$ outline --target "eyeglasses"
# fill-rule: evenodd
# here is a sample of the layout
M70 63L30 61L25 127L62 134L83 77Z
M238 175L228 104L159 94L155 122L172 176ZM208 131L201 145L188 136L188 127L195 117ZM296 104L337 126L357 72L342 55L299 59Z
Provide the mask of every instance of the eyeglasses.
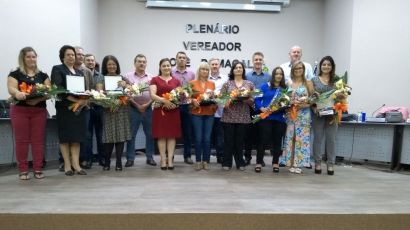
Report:
M297 67L299 68L294 68L294 70L302 70L304 68L302 67Z

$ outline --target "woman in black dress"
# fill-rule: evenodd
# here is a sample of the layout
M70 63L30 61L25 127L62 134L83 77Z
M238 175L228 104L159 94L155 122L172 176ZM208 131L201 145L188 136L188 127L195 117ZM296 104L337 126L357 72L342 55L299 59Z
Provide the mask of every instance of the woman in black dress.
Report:
M80 145L81 142L85 141L86 135L86 121L85 112L83 111L77 114L70 110L69 106L74 103L78 103L81 107L88 103L86 100L71 94L59 94L61 100L57 101L55 105L56 109L58 132L60 144L60 150L64 159L64 167L65 175L70 176L74 175L73 168L78 175L86 175L86 172L81 168L79 163ZM66 79L66 75L83 76L82 71L74 68L75 59L76 57L75 48L66 44L60 49L59 56L62 64L60 65L53 66L51 74L51 82L61 88L67 88Z

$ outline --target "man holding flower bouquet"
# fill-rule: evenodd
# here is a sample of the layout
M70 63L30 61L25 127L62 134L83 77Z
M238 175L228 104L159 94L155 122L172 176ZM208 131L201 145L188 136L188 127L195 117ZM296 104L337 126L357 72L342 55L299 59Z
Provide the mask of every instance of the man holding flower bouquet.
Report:
M189 104L181 104L179 108L180 112L181 126L183 138L184 152L184 162L187 164L193 164L191 157L191 140L192 134L191 115L189 109ZM172 76L179 80L182 86L186 86L190 84L188 83L196 78L194 72L187 68L187 60L188 58L185 52L179 51L176 56L176 66L172 70Z
M152 110L151 106L152 100L149 91L144 91L139 95L130 99L130 108L131 130L132 134L131 136L131 140L127 141L127 161L124 167L130 167L134 164L135 156L135 139L140 125L142 122L143 129L145 136L146 140L145 145L146 163L152 166L156 166L157 165L153 158L154 153L155 151L154 140L152 136ZM126 74L125 77L129 84L145 84L149 85L153 75L146 73L147 60L144 54L138 54L134 59L135 70L131 72Z

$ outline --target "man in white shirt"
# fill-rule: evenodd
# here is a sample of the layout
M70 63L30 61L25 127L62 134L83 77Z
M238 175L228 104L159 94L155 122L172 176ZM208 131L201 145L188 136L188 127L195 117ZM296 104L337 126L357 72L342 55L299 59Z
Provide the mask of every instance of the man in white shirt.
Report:
M286 82L288 83L290 79L290 73L292 65L297 61L300 61L302 56L302 48L296 45L290 49L289 55L290 61L282 64L279 66L284 70L285 78ZM312 67L309 63L305 62L303 62L305 66L305 76L308 81L314 77Z
M220 105L214 116L214 120L212 134L212 138L216 152L217 162L222 164L223 160L224 137L223 129L220 120L222 116L223 110L223 105ZM213 58L209 60L209 64L211 68L209 79L215 83L215 94L219 94L223 84L228 81L228 77L226 75L220 74L220 60L217 58Z

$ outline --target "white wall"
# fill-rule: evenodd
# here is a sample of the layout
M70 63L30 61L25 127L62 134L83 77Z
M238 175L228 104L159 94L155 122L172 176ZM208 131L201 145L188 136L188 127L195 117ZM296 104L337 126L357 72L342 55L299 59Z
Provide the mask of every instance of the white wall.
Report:
M195 68L201 59L216 57L227 59L250 60L252 55L256 50L264 52L267 65L270 69L288 60L288 52L290 47L295 44L302 45L304 53L304 61L313 62L317 57L316 52L322 50L322 22L323 0L292 0L289 8L285 8L279 13L261 13L189 10L161 9L145 9L145 3L129 0L118 1L112 0L100 0L99 13L99 51L102 59L103 55L114 54L119 59L123 73L133 69L133 58L138 53L145 53L148 58L148 71L154 74L158 74L158 61L164 57L174 57L177 52L184 49L183 41L212 41L242 42L242 52L212 51L198 51L186 50L187 54L192 59L192 63ZM221 23L227 25L237 25L241 28L239 34L228 35L224 34L187 34L184 29L187 23L196 24L212 24Z
M58 57L58 52L60 47L65 44L80 44L80 21L79 0L1 0L0 3L0 26L1 30L0 43L0 71L3 84L0 84L0 99L9 98L6 84L7 76L11 69L17 67L17 60L19 52L24 46L31 46L38 52L38 64L41 69L49 74L53 65L61 63Z
M99 18L98 15L98 11L99 7L98 0L81 0L80 3L80 28L81 40L80 44L84 49L85 53L90 53L94 54L97 58L99 57L98 52L99 45L98 30L98 22Z
M351 52L351 82L354 92L351 98L351 111L356 111L361 108L370 113L376 109L384 103L387 105L402 105L410 108L409 92L410 80L409 62L410 44L410 2L406 0L383 1L381 0L361 0L359 1L354 1Z
M340 75L350 69L351 51L352 29L353 0L326 0L324 3L323 22L324 24L322 32L323 40L323 47L322 51L318 53L319 55L317 58L318 62L323 57L330 54L336 62L336 74Z

